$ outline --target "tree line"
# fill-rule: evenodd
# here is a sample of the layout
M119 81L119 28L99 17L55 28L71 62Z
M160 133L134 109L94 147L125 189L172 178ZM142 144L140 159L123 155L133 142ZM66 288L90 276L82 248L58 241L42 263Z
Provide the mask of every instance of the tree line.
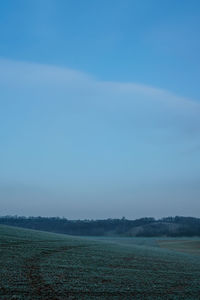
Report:
M134 220L129 220L125 218L117 219L91 220L69 220L65 218L53 217L33 217L11 216L2 216L0 219L0 224L20 227L51 232L73 235L92 236L131 236L142 237L165 236L173 237L190 236L200 236L200 219L191 217L179 217L181 216L162 218L157 220L154 218L147 217Z

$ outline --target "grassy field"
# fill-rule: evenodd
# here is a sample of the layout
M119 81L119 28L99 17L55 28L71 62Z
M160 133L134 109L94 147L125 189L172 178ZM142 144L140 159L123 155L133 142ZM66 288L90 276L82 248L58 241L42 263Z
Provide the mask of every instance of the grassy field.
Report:
M199 254L200 240L194 239L114 238L76 238L57 234L0 226L0 299L49 299L136 299L200 299L200 259Z

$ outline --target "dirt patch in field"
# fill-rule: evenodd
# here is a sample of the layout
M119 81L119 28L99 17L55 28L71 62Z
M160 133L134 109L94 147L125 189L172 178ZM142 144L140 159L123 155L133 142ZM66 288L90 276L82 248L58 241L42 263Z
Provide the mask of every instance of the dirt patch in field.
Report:
M190 254L200 255L200 240L191 240L174 239L170 240L159 240L157 241L159 246L163 248L165 248L176 251L183 252Z
M29 280L31 288L31 292L30 290L31 295L41 299L48 300L62 300L62 299L55 289L43 279L40 268L40 262L41 258L47 257L52 255L56 253L67 251L74 247L61 247L61 248L53 250L49 250L43 251L39 254L27 259L26 263L24 267L27 279ZM67 296L71 296L69 295L64 295Z

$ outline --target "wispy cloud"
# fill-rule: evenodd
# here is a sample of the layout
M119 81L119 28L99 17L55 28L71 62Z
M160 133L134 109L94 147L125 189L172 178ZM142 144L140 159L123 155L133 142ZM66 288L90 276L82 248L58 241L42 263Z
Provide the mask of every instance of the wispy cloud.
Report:
M43 95L43 101L57 101L75 102L83 108L85 104L85 109L98 109L115 117L117 116L132 121L135 126L139 126L147 129L151 127L158 128L169 128L177 129L187 135L195 135L199 133L200 127L200 103L183 97L178 96L168 91L154 87L136 83L129 83L101 81L83 72L66 68L27 62L15 61L4 59L0 59L0 83L2 87L5 86L10 87L11 90L23 88L24 93L28 93L34 90L36 99L39 94ZM15 96L12 100L17 102L17 91Z
M134 83L130 82L126 83L122 82L101 81L86 73L81 71L59 67L52 65L42 64L31 62L17 61L1 58L0 61L0 77L1 83L20 84L26 85L27 84L44 84L46 83L53 84L53 88L57 85L62 86L66 89L66 84L73 84L73 88L82 89L83 84L87 84L86 88L92 87L99 91L110 92L123 93L126 95L139 95L144 97L147 96L146 101L149 101L153 99L158 100L171 106L171 105L187 106L187 108L196 109L200 109L200 103L183 97L178 96L166 90L138 83ZM133 96L132 103L136 100ZM127 99L123 99L124 102Z

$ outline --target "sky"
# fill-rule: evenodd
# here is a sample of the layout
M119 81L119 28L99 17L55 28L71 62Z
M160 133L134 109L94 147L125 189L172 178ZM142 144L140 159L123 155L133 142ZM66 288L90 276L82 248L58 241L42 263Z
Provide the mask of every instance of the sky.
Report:
M196 0L170 0L166 1L154 0L104 0L100 1L88 0L8 0L0 2L0 215L49 216L58 216L70 219L137 218L149 216L157 218L176 215L200 217L200 91L199 87L200 69L200 2Z

